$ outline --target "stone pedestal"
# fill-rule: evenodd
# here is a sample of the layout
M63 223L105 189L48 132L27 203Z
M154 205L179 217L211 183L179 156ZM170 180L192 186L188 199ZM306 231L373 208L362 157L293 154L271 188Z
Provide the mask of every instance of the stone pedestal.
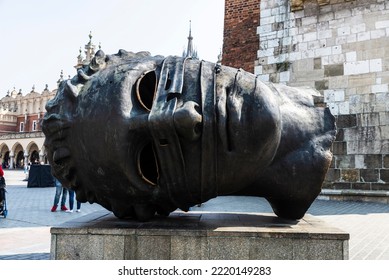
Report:
M121 259L148 260L152 259L159 260L215 259L219 260L228 259L301 260L306 259L323 260L338 259L348 259L348 246L349 234L341 231L312 216L306 215L301 221L293 221L281 219L271 214L251 213L238 213L174 212L168 217L156 217L151 222L142 223L130 220L119 220L110 213L104 212L97 212L92 214L51 229L51 259L59 259L108 260Z

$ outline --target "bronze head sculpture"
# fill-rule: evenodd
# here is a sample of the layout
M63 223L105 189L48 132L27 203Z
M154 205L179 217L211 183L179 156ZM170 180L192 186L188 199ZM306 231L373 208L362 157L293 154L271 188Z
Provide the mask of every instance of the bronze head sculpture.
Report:
M251 73L213 63L177 57L151 56L148 52L134 53L121 50L115 55L106 55L100 50L96 54L91 63L78 71L76 76L60 84L57 94L46 106L47 111L43 123L48 158L54 175L67 187L76 191L77 200L82 202L99 203L120 218L132 217L142 221L148 220L156 214L167 215L178 208L187 211L190 207L220 195L241 195L258 196L267 198L277 216L300 220L320 192L322 183L332 158L330 150L336 131L334 118L327 108L315 106L312 91L262 82Z

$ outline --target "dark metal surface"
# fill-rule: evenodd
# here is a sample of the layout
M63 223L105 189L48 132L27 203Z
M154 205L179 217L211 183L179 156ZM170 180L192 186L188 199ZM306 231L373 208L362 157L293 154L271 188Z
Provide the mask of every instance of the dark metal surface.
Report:
M76 191L77 200L99 203L120 218L132 217L142 221L152 218L155 213L166 215L178 208L186 211L192 206L206 201L218 195L247 195L266 197L276 214L281 217L295 219L301 218L319 193L326 173L332 159L330 148L336 132L334 117L330 113L328 109L315 106L311 90L263 83L252 74L244 71L207 62L176 57L151 56L148 52L134 53L121 50L116 55L105 55L100 49L90 64L85 66L70 80L62 82L54 99L47 103L43 127L46 138L45 144L54 175L66 186Z

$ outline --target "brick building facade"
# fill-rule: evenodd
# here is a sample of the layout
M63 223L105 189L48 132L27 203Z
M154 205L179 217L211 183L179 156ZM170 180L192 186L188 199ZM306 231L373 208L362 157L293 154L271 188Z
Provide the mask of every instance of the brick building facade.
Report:
M259 42L256 61L251 61L255 66L255 73L265 82L284 83L293 86L307 86L315 88L324 95L325 102L337 119L338 135L333 147L334 159L323 188L323 194L331 198L335 197L367 200L371 198L389 202L389 53L387 46L389 42L389 1L379 0L262 0L256 0L260 7L259 23L257 27ZM228 56L223 52L224 62L228 65ZM227 44L223 49L226 53L230 51ZM242 1L232 1L237 5ZM233 52L240 53L235 48Z
M223 49L223 55L222 64L228 66L237 68L241 68L249 72L254 72L254 63L257 57L257 52L259 43L259 39L257 33L257 27L259 24L259 0L225 0L224 36Z

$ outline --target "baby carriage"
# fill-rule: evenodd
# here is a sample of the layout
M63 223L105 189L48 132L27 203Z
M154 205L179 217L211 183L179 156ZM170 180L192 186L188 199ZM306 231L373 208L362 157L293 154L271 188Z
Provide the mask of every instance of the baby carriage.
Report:
M4 177L0 176L0 216L3 216L5 219L8 213L6 202L6 186Z

